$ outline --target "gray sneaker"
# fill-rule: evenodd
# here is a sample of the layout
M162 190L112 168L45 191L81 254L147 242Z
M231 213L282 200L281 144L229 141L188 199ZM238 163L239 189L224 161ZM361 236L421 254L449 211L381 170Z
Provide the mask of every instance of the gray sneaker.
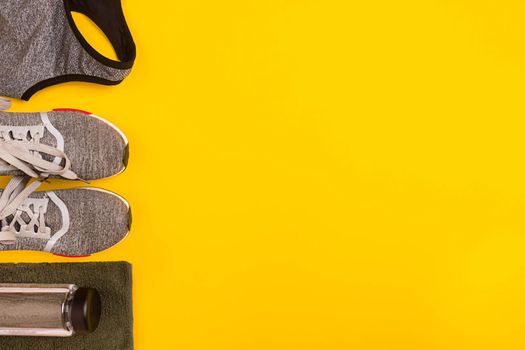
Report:
M35 182L26 187L29 177L15 177L0 194L0 208L5 208L0 215L5 218L1 220L0 243L0 250L30 250L50 252L57 255L73 257L86 256L108 249L122 240L128 235L131 223L131 216L130 207L127 201L121 197L108 191L94 188L84 188L68 189L33 193L20 199L21 203L15 198L20 197L19 193L31 188Z
M61 109L43 113L16 113L0 112L0 176L11 175L27 175L33 177L60 177L74 179L94 180L113 176L123 172L127 166L128 154L128 140L122 132L108 121L87 112L67 109Z
M0 175L15 175L4 190L0 192L0 250L38 250L66 256L85 256L107 249L126 237L129 231L131 216L129 205L122 197L107 191L91 188L85 188L40 192L33 192L40 186L43 178L56 177L74 180L88 180L104 178L119 174L126 168L128 155L128 142L123 133L110 123L89 113L73 110L56 110L48 113L0 113ZM31 178L38 179L30 183Z

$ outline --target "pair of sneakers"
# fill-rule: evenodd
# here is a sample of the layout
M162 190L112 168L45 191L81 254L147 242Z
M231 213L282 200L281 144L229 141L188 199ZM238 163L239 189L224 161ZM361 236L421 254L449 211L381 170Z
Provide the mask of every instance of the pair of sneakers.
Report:
M34 192L46 178L54 178L87 181L111 177L123 172L127 165L129 150L127 137L110 122L87 112L67 109L59 109L44 113L14 113L0 112L0 176L13 176L5 189L0 191L0 250L30 250L43 251L63 256L86 256L108 249L125 238L129 232L131 221L130 206L124 198L111 192L93 187L86 187L40 192Z

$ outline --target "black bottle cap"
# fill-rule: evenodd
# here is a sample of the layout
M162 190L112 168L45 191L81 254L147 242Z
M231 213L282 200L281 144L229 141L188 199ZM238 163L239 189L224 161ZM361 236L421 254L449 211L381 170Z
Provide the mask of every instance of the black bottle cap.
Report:
M101 301L100 294L94 288L84 288L80 287L74 294L71 303L71 322L75 333L80 334L86 334L94 332L98 326L101 315Z

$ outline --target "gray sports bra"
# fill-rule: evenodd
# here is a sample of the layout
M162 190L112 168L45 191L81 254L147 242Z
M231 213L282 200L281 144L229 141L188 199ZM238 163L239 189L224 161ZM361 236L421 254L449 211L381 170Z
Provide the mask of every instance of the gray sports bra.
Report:
M134 42L124 17L120 0L0 0L0 95L29 100L32 95L43 88L60 83L71 81L82 81L110 85L118 84L129 74L135 58L136 50ZM71 11L81 13L87 16L105 33L115 50L119 61L108 59L95 50L83 37L76 26L71 15Z

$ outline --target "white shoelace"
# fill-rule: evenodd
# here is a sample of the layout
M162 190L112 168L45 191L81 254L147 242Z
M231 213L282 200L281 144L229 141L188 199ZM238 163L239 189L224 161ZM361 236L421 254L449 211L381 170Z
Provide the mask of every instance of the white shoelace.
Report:
M32 193L41 185L42 181L37 180L28 185L27 185L31 177L23 176L14 176L2 193L0 197L0 219L2 219L2 224L7 223L7 217L14 215L10 224L3 226L0 232L0 244L14 244L16 241L16 234L21 232L15 228L16 222L20 222L22 213L26 210L21 205L28 197ZM37 220L36 226L39 231L47 229L46 228L44 216L45 212L38 207L37 213L31 213L31 224L34 224L36 218Z
M35 142L22 140L0 140L0 159L1 159L25 173L26 175L34 178L47 177L50 175L58 175L64 178L74 180L79 179L77 175L70 170L71 162L64 152L56 148ZM62 166L46 160L42 158L40 154L45 154L64 159L64 165Z
M42 180L51 175L57 175L67 179L76 180L80 180L76 174L70 170L71 162L64 152L56 148L32 141L20 140L0 140L0 159L20 170L27 175L18 176L14 176L0 196L0 218L4 224L7 217L14 215L10 225L3 226L0 232L0 244L12 244L16 242L16 238L15 234L21 232L14 227L16 222L23 222L21 215L25 212L30 218L30 222L27 226L37 228L39 233L43 233L50 228L45 227L45 220L44 216L46 211L43 207L37 207L34 212L27 206L23 206L24 201L42 184ZM59 165L41 158L41 154L45 154L63 159L64 165ZM28 184L31 178L39 179Z

